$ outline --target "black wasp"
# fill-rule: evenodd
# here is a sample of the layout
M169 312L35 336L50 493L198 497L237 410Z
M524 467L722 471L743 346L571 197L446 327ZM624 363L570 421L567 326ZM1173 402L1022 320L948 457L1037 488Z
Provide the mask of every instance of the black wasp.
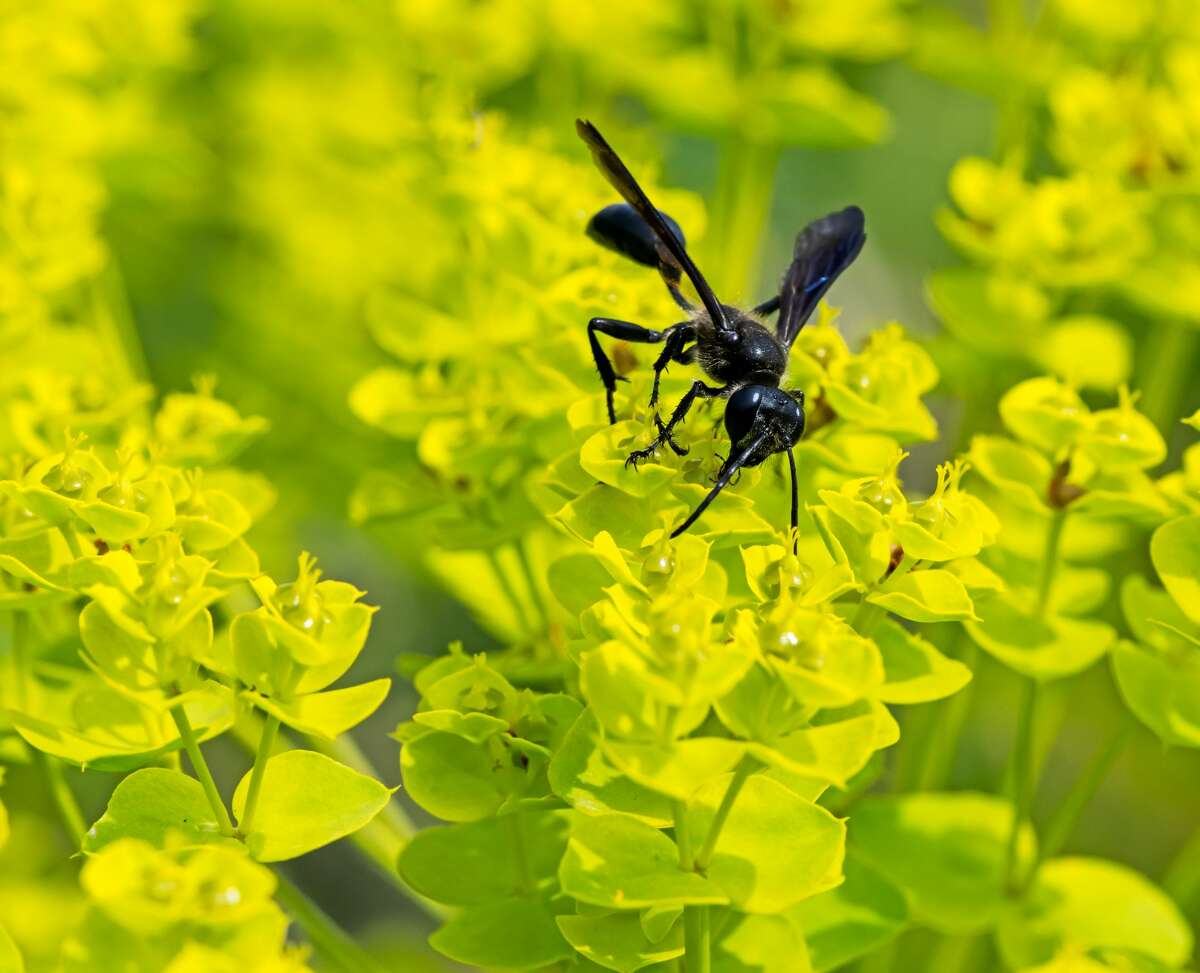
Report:
M780 389L791 346L825 292L858 255L866 241L864 214L854 205L810 223L796 238L793 260L785 275L778 295L747 311L721 303L687 253L684 237L675 221L655 208L614 150L591 123L577 119L576 127L601 172L626 202L601 209L591 220L586 231L593 240L644 265L657 268L675 302L690 316L660 331L622 320L600 317L589 320L588 336L595 363L606 390L609 421L616 423L613 400L618 377L597 339L599 333L630 342L664 345L656 360L650 404L659 433L646 448L631 453L626 462L635 466L664 444L681 456L687 452L671 435L697 399L726 398L724 422L731 444L730 456L723 462L712 490L671 536L676 537L690 527L741 468L757 466L773 454L787 452L791 477L791 524L794 537L799 522L795 459L792 448L804 432L804 392ZM660 376L671 362L689 364L697 361L715 385L696 379L664 425L657 410ZM704 307L696 309L679 290L683 273L690 279ZM779 311L773 332L765 323L766 316Z

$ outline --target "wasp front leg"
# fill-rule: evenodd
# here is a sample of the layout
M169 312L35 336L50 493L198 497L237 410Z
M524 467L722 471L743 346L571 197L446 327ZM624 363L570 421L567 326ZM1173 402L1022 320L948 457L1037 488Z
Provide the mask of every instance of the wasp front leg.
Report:
M665 426L659 423L659 434L646 448L632 452L626 460L626 465L636 468L637 464L649 458L663 443L669 443L674 451L679 455L685 455L688 450L674 443L672 433L676 426L684 420L697 398L707 399L721 396L727 391L726 387L710 387L701 381L697 380L679 402Z

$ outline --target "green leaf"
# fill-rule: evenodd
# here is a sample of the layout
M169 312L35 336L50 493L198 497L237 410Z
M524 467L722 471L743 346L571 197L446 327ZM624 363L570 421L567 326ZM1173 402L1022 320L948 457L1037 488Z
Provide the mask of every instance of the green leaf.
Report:
M1076 391L1052 378L1040 377L1024 381L1010 389L999 402L999 411L1006 426L1020 439L1050 455L1074 444L1088 428L1089 416L1087 407Z
M250 691L245 691L245 696L253 701L258 708L276 717L283 723L301 732L332 740L351 729L372 714L387 696L391 683L390 679L383 678L359 685L297 696L287 700L269 697Z
M560 811L533 811L490 818L466 824L422 828L401 851L398 863L400 873L412 888L431 899L450 905L474 906L520 894L554 879L566 845L568 822Z
M740 742L718 737L694 737L661 744L607 740L604 744L604 751L618 768L637 784L679 800L687 800L705 783L733 769L743 755L745 748Z
M673 480L678 473L669 466L651 460L641 464L636 469L625 463L630 452L641 447L643 439L651 434L642 422L624 421L613 425L607 425L587 439L579 450L579 464L597 480L634 497L644 499Z
M1051 463L1033 448L1002 437L980 435L972 438L969 456L973 468L999 490L1007 500L1028 511L1044 512L1047 508L1043 495L1045 487L1050 481L1052 474Z
M639 909L654 906L669 906L724 904L729 900L715 884L695 873L680 870L677 847L668 837L651 827L626 816L608 815L595 817L573 813L570 839L559 870L559 877L564 892L585 903L619 909Z
M1166 744L1200 748L1200 651L1190 647L1180 647L1173 651L1166 651L1121 640L1112 651L1111 663L1117 686L1127 707Z
M451 918L428 938L431 946L456 962L484 968L527 969L544 967L572 957L573 950L560 933L552 904L540 898L513 898L468 907Z
M850 705L860 699L873 696L883 681L883 666L878 647L873 642L848 629L836 632L816 643L801 646L796 660L772 654L767 659L768 664L798 703L813 708L833 708Z
M1008 840L1014 813L1011 803L991 795L969 792L956 792L868 798L857 804L851 822L850 843L863 859L904 891L915 919L948 935L976 934L993 926L1012 906L1005 893ZM1036 839L1028 824L1023 825L1019 836L1017 857L1019 866L1027 867L1034 858Z
M1049 962L1060 949L1129 948L1173 967L1183 965L1191 957L1193 933L1175 903L1160 889L1137 872L1117 863L1091 858L1073 857L1049 860L1039 870L1037 880L1019 908L1001 923L996 937L1001 954L1012 969Z
M886 680L878 693L878 698L884 702L894 704L916 704L944 698L954 694L971 680L972 674L969 668L960 662L946 657L927 641L913 634L895 622L884 620L872 633L883 659Z
M79 672L62 685L40 685L23 709L9 708L8 713L14 728L29 745L79 766L119 772L142 766L164 754L180 749L182 744L171 718L117 691L89 672ZM215 683L207 683L202 690L189 691L183 704L199 740L207 740L227 730L234 721L233 693Z
M804 899L836 886L842 879L842 865L845 849L845 824L823 808L803 799L776 781L759 775L748 777L725 822L707 872L709 879L729 896L730 901L741 911L764 914L779 914ZM687 824L695 847L702 845L718 807L728 788L729 778L714 781L699 791L688 806Z
M1080 314L1059 319L1027 346L1037 362L1072 386L1112 391L1128 380L1132 368L1133 344L1126 329L1110 319L1090 314ZM1088 354L1080 354L1080 348L1088 348Z
M1200 431L1200 409L1199 409L1188 417L1181 420L1184 423L1199 431Z
M814 971L821 973L838 968L872 952L899 934L908 924L909 912L906 900L900 889L851 851L845 861L845 883L796 905L786 913L804 933Z
M1002 596L981 602L982 621L966 624L966 630L977 644L1004 664L1030 678L1043 681L1066 677L1085 670L1106 653L1115 642L1117 632L1105 623L1088 619L1076 619L1063 615L1050 615L1042 617L1019 606L1007 597Z
M498 767L486 743L478 744L452 733L433 731L407 743L401 749L401 768L404 785L412 799L432 814L445 820L460 822L478 820L494 814L504 802L516 780L514 767Z
M768 742L749 745L749 752L765 763L791 774L842 787L865 766L873 753L886 744L881 742L880 721L892 722L886 709L878 704L858 704L847 717L838 712L838 718L788 733ZM822 719L834 710L821 713Z
M25 967L22 957L16 945L3 925L0 925L0 973L24 973Z
M596 964L621 973L630 973L652 964L667 961L683 954L682 930L677 922L665 938L653 942L645 935L639 915L632 912L619 912L602 915L559 916L557 921L561 932L574 949Z
M105 812L84 836L83 851L92 853L121 838L137 838L164 849L169 834L184 838L188 843L203 843L221 839L219 827L199 781L177 770L151 767L138 770L121 780L111 795Z
M1200 624L1200 515L1175 519L1163 525L1152 534L1150 549L1152 561L1165 587L1179 607L1192 622Z
M280 861L297 857L357 831L377 815L389 801L390 793L384 785L319 753L303 750L290 750L270 758L267 763L253 829L244 839L253 857L263 862ZM248 772L237 785L232 802L234 814L240 820L244 811L250 776Z
M591 709L585 709L576 720L552 760L549 769L549 781L554 792L579 811L590 814L613 812L627 814L651 826L664 827L672 822L671 802L667 797L635 782L620 772L605 755L602 748L599 726Z
M973 603L965 587L956 575L945 569L923 569L909 572L893 582L886 583L883 589L870 594L866 600L908 620L921 622L960 621L976 619Z
M507 732L509 725L506 720L480 712L471 712L465 713L451 709L434 709L414 714L412 723L421 727L426 727L459 736L475 744L480 744L501 733Z
M803 935L785 917L770 915L735 915L725 926L726 930L713 946L711 973L811 973L812 969ZM721 914L717 910L713 910L715 923Z

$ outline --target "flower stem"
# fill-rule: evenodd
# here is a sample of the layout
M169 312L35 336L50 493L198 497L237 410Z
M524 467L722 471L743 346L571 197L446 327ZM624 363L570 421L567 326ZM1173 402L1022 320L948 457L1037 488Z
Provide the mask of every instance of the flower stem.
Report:
M710 825L703 845L695 858L695 868L700 871L707 869L716 848L719 837L728 816L743 786L756 768L753 760L746 758L741 761L735 770L719 806Z
M177 703L170 711L190 760L193 770L200 782L223 835L229 837L235 837L234 827L200 747L183 705Z
M267 714L263 725L247 792L246 802L238 829L243 837L251 832L267 764L270 758L275 739L280 725L279 719L273 715Z
M1161 883L1162 887L1176 902L1185 913L1190 913L1194 904L1200 893L1200 828L1199 826L1172 860Z
M1188 379L1195 374L1193 362L1200 344L1200 333L1193 327L1175 319L1159 318L1150 328L1145 345L1144 353L1139 355L1138 386L1142 393L1139 405L1141 410L1160 430L1167 432L1175 427L1181 416L1182 401L1188 387Z
M276 897L306 934L316 952L330 963L332 967L347 973L376 973L379 969L364 950L355 943L341 927L300 889L277 870L277 884Z
M749 292L754 282L752 269L758 266L758 256L769 213L779 155L779 146L762 143L735 131L721 141L719 153L717 187L712 209L712 225L707 235L712 255L708 263L715 287L726 301L756 302Z
M683 910L686 973L709 973L710 963L709 921L706 906L688 905ZM678 848L680 869L689 872L695 871L696 865L691 838L686 818L686 804L682 801L675 801L673 807L675 840Z
M63 823L76 848L80 847L87 830L87 825L75 796L66 780L61 762L56 758L42 751L35 751L37 760L46 779L51 794Z
M1010 767L1014 810L1012 823L1007 843L1005 872L1007 892L1016 894L1023 890L1024 885L1018 853L1021 828L1028 818L1032 801L1034 765L1033 753L1034 735L1034 722L1037 698L1037 683L1031 679L1022 678L1022 688L1023 692Z
M973 680L944 702L940 719L930 741L919 771L916 789L925 791L942 789L951 773L960 738L970 710L975 684ZM979 649L964 631L961 637L962 650L959 659L974 673L978 662Z
M1133 722L1127 717L1122 717L1120 725L1106 744L1098 750L1089 765L1081 771L1069 792L1059 805L1047 828L1039 849L1038 864L1053 857L1059 853L1074 830L1085 808L1101 785L1124 748L1133 730Z
M1041 575L1040 577L1036 610L1039 619L1044 618L1049 607L1053 584L1058 565L1061 540L1067 517L1067 509L1057 509L1052 515L1046 534Z
M33 662L29 638L30 620L28 613L19 610L12 613L12 654L15 673L15 696L18 704L24 706L28 700L29 684L32 680Z

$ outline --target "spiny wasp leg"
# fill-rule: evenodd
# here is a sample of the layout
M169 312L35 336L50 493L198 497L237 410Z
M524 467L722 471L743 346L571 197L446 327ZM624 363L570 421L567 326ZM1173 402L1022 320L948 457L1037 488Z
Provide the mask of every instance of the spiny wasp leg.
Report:
M665 346L653 365L654 379L649 404L651 408L657 408L661 376L671 361L690 362L690 356L685 358L686 353L684 347L687 343L695 338L695 329L690 323L685 323L669 327L664 333L666 337Z
M666 442L670 443L678 455L685 455L687 450L675 444L672 439L672 431L687 415L697 398L707 399L720 396L727 390L723 387L711 387L697 379L680 401L667 424L659 427L659 434L646 448L635 451L627 458L626 465L636 467L638 463L650 457L659 446Z
M610 424L616 424L614 401L617 380L626 380L617 375L610 360L601 347L597 335L600 334L634 343L656 344L666 340L666 332L649 329L635 323L612 318L594 317L588 323L588 338L595 365L606 391L607 410Z

